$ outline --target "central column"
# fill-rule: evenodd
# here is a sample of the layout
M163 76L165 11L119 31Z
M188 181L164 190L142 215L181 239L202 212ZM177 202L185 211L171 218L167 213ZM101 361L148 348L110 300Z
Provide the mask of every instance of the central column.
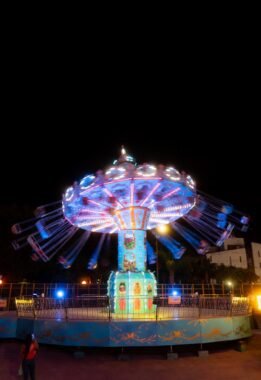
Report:
M146 232L150 211L148 208L136 206L131 206L116 211L114 216L115 220L120 228L118 235L118 270L123 271L146 271Z
M154 318L155 308L153 304L153 297L156 293L156 280L154 274L146 270L147 259L146 238L146 233L150 210L147 208L136 206L129 207L120 209L115 211L114 218L119 227L118 238L118 271L111 273L108 282L108 291L111 301L111 310L116 316L132 318L135 315L146 315L146 318Z
M118 234L118 271L145 271L146 269L147 258L146 249L146 231L142 230L121 230Z

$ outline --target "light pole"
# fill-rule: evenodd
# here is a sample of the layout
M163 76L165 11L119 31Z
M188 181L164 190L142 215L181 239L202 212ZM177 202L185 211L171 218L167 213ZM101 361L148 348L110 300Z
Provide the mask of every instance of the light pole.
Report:
M158 240L157 236L158 236L156 233L156 272L157 282L159 279L159 265L158 250Z
M159 258L158 243L158 239L160 235L167 235L169 231L169 226L165 224L161 224L156 227L155 233L156 241L155 245L156 249L156 271L157 281L159 281Z
M229 291L230 295L233 295L234 291L233 286L233 282L229 281L227 281L227 284L229 288Z

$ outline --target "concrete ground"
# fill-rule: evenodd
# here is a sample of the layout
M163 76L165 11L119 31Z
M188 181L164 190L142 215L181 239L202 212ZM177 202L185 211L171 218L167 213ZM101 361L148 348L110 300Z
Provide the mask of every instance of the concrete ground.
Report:
M253 330L253 337L248 340L247 350L242 352L236 350L235 342L215 345L205 345L203 349L209 349L209 355L205 357L197 357L197 346L183 346L178 348L179 356L177 360L166 360L167 348L141 349L130 349L125 352L129 355L129 360L119 360L120 349L85 349L83 358L76 358L73 354L73 350L66 348L40 345L36 368L36 380L80 380L84 379L101 380L138 380L142 379L159 380L199 379L204 380L261 380L261 330ZM18 375L20 342L1 340L0 345L0 380L19 379ZM127 359L123 355L122 359Z

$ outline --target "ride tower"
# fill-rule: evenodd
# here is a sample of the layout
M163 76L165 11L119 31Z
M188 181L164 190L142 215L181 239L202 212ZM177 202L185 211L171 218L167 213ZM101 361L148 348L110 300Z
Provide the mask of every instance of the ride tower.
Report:
M181 217L194 207L196 199L194 182L191 177L180 173L175 168L145 164L137 166L134 159L122 147L120 159L114 161L113 166L104 172L98 171L95 176L87 176L83 178L80 184L68 189L63 200L64 215L74 226L94 232L113 233L118 233L118 271L111 273L108 282L108 295L111 301L111 311L116 314L153 314L155 310L153 299L157 291L157 285L155 275L147 269L147 248L146 231L155 228L160 224L167 224Z

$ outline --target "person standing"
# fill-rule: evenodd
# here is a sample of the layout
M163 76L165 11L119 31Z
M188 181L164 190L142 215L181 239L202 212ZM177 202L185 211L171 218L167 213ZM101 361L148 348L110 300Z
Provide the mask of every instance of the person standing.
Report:
M22 346L22 362L23 376L24 380L35 380L35 360L37 353L39 349L39 345L34 336L34 334L27 334L25 339L25 343Z

